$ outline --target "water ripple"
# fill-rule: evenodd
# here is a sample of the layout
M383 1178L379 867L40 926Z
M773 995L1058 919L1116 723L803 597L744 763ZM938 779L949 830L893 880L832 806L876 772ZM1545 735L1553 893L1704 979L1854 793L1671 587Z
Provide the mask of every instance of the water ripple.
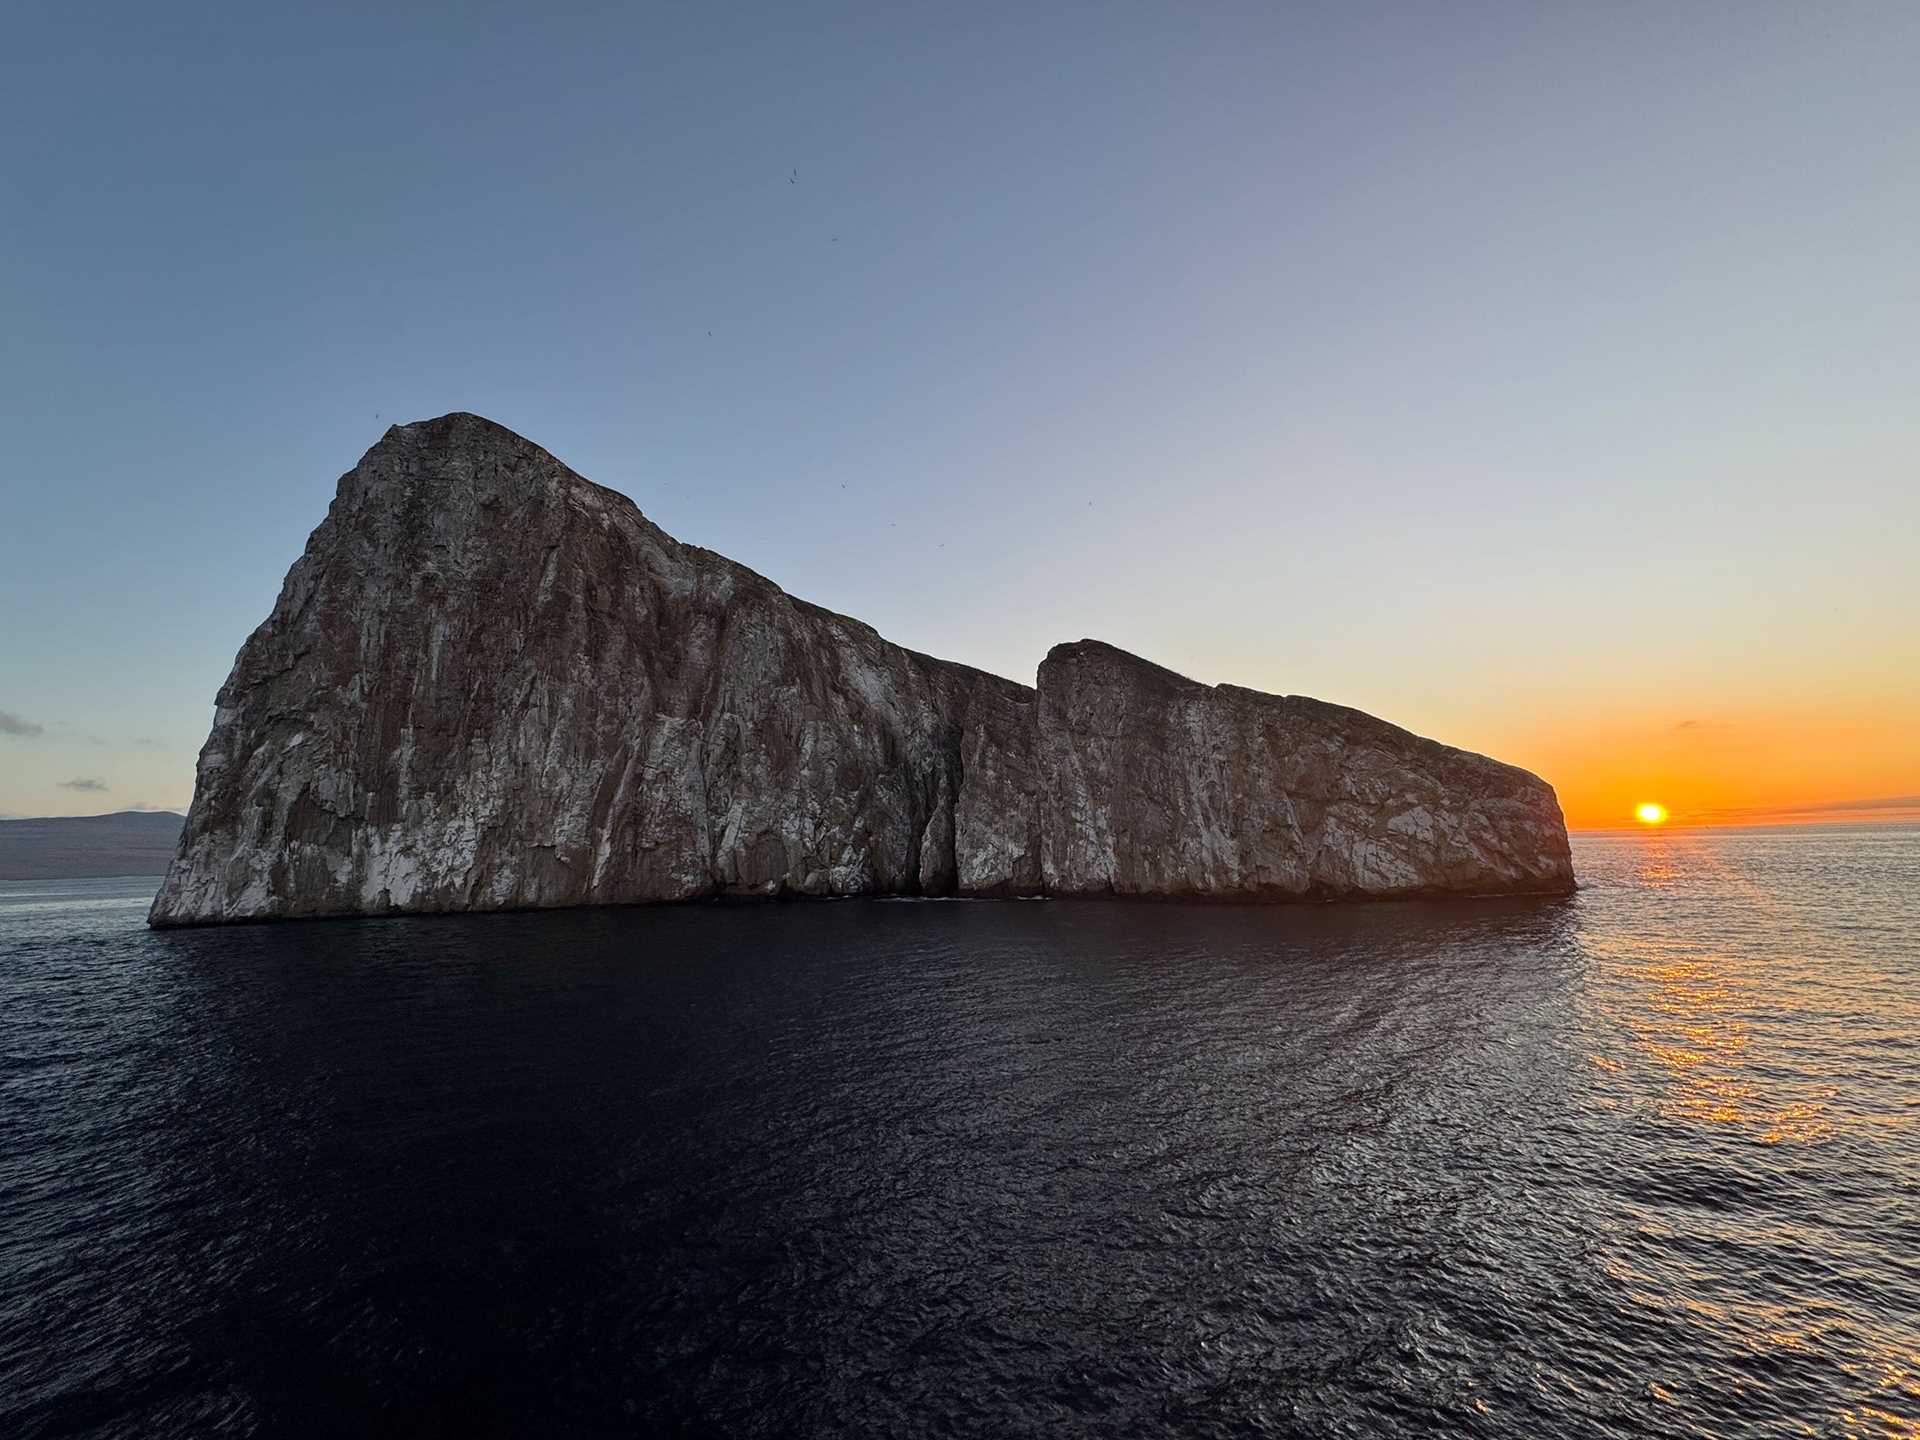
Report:
M30 1437L280 1434L1862 1435L1920 1435L1920 973L1911 915L1920 891L1920 830L1582 837L1575 856L1587 887L1570 901L1267 909L1053 904L704 907L146 933L143 887L123 881L0 886L0 1433Z

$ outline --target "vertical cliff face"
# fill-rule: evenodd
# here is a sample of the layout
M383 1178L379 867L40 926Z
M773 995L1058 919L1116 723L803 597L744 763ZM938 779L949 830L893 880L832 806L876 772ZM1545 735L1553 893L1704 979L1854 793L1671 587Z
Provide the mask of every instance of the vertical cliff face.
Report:
M1006 802L999 791L1031 775L1031 693L1007 681L893 646L863 624L795 600L745 567L667 537L623 497L582 480L541 449L480 417L458 415L393 430L341 482L335 502L221 691L180 852L152 909L154 923L367 912L455 910L682 899L711 894L951 893L964 870L970 891L1016 893L1037 888L1039 845L1032 806ZM963 784L969 765L982 779L973 794Z
M1565 835L1550 789L1535 778L1328 705L1195 685L1100 645L1060 647L1032 689L892 645L866 625L794 599L744 567L666 536L623 497L582 480L537 446L477 416L459 414L391 430L351 473L222 690L180 848L149 917L156 925L311 915L463 910L681 899L718 894L1213 894L1263 897L1570 888Z
M1203 686L1096 641L1055 647L1040 668L1038 737L1044 792L1044 883L1051 893L1287 899L1567 889L1573 875L1564 821L1550 786L1525 771L1421 738L1360 712L1302 697L1277 697L1232 686Z

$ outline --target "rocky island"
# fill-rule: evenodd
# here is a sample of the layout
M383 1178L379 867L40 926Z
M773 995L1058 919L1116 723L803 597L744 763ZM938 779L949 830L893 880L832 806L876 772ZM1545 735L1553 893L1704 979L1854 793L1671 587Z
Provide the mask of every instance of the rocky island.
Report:
M493 910L740 896L1121 896L1278 901L1407 896L1567 893L1574 884L1565 824L1552 787L1532 774L1319 700L1196 683L1095 640L1055 646L1031 687L892 645L867 625L794 598L748 568L664 534L626 497L586 481L532 442L473 414L392 427L350 472L221 690L180 844L148 917L156 927L314 916Z

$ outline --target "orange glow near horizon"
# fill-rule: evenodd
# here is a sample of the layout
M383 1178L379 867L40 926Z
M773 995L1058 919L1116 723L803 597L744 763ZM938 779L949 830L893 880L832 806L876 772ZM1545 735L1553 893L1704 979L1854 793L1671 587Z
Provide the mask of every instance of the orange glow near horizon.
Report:
M1643 824L1650 826L1659 826L1667 820L1669 812L1665 807L1655 802L1641 802L1635 809L1635 816Z
M1597 697L1585 707L1531 716L1518 725L1496 722L1479 728L1471 746L1530 769L1554 786L1570 829L1631 828L1650 831L1724 826L1920 821L1920 698L1896 692L1864 703L1816 703L1727 704L1711 709L1699 700L1677 704ZM1640 809L1657 803L1664 815L1653 822Z

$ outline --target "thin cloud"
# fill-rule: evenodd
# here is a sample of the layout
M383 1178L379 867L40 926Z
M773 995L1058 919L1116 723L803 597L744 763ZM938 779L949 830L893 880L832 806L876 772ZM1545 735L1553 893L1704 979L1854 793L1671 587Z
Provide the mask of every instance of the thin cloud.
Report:
M1703 817L1718 823L1736 823L1775 820L1791 821L1828 818L1839 819L1903 811L1920 812L1920 794L1912 794L1789 806L1768 806L1718 809L1702 812Z
M1920 809L1920 795L1903 795L1852 801L1837 802L1805 808L1804 813L1829 813L1899 809Z
M103 793L111 788L104 780L93 777L78 777L56 783L61 788L80 792Z
M37 737L45 734L45 726L30 721L10 711L0 710L0 735L20 737Z

